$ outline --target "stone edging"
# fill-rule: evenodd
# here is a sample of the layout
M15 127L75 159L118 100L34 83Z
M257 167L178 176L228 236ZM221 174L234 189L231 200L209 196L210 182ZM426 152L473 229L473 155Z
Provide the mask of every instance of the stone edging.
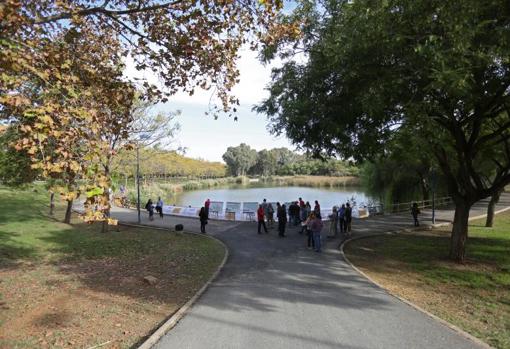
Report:
M194 296L190 299L180 308L174 313L151 335L137 348L139 349L149 349L154 345L171 329L182 319L187 312L208 288L211 283L215 280L224 266L229 256L229 251L226 245L220 240L212 236L205 234L190 232L185 232L183 233L203 236L212 239L220 243L224 247L225 253L224 258L213 274L203 286L196 292ZM137 227L147 229L147 228L151 229L169 231L170 229L166 228L126 223L119 223L119 225L131 227Z
M411 307L435 320L466 338L487 349L494 349L490 345L447 321L440 318L417 305L395 294L373 279L364 272L355 266L347 257L344 251L344 248L347 243L358 240L380 236L396 234L400 232L408 232L412 229L401 229L403 230L393 231L368 235L355 237L350 239L344 240L339 247L341 255L348 265L374 285L386 292L386 293ZM472 217L469 218L470 221L486 217L486 214ZM506 208L493 212L497 214L510 210L510 206ZM440 223L432 226L435 227L439 227L448 225L452 223Z

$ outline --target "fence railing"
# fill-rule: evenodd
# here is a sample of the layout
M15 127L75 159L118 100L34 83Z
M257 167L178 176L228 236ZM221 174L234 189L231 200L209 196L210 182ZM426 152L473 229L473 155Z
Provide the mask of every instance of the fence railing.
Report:
M428 200L414 201L410 202L398 203L382 206L384 205L380 204L373 206L368 206L369 214L382 214L406 212L410 211L411 207L413 203L417 203L418 207L422 209L432 208L433 202L434 200L430 199ZM451 197L440 197L434 199L435 207L443 207L451 205L453 202Z

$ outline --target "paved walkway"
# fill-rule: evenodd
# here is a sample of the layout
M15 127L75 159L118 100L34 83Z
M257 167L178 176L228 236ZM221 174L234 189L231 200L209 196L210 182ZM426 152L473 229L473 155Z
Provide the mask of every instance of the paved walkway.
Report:
M342 259L337 249L338 241L330 241L321 255L305 248L305 236L300 235L296 229L289 229L287 238L278 238L275 228L267 235L256 235L256 223L240 223L212 221L207 227L210 233L225 242L230 250L230 257L221 274L179 324L157 343L155 348L332 348L479 348L478 345L377 288L349 267ZM412 225L411 215L382 216L361 220L356 220L353 227L354 235L398 230ZM186 230L199 231L198 220L166 216L162 221L157 216L152 225L168 226L183 222ZM136 213L120 209L112 214L122 221L136 221ZM442 210L437 213L438 220L452 220L453 210ZM472 217L486 212L486 202L475 206L471 212ZM510 195L504 194L498 207L510 206ZM424 212L422 218L423 224L430 212ZM143 223L148 223L145 214Z

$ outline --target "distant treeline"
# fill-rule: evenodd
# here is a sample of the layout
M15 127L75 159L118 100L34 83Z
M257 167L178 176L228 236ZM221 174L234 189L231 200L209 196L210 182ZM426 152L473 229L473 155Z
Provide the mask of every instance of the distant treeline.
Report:
M157 178L170 180L174 177L199 178L218 178L226 176L226 166L219 162L213 162L186 157L174 151L170 151L148 147L140 149L139 153L140 163L140 172L143 177ZM136 149L121 151L115 159L113 169L114 173L121 177L136 177Z
M258 151L243 143L236 147L229 147L223 156L229 175L236 176L250 175L255 176L270 176L274 175L285 176L303 175L324 176L359 176L359 169L347 162L331 158L324 160L314 159L307 155L298 154L286 148L274 148L274 149Z

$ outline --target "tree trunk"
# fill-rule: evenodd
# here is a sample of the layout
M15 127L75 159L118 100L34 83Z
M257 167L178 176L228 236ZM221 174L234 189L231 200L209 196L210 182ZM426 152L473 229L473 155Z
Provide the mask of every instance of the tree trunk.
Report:
M452 231L451 237L450 250L450 258L457 262L462 263L464 262L465 256L466 243L468 235L468 225L469 213L471 205L464 200L458 201L457 199L456 203L455 214Z
M54 206L55 208L54 199L55 194L52 190L50 193L50 213L49 211L50 216L53 216L54 214Z
M418 175L420 179L420 185L422 193L423 200L425 201L429 200L429 187L426 180L421 173L418 173Z
M492 227L493 225L494 216L495 206L499 201L501 193L502 192L496 192L491 198L488 205L486 222L485 226L488 227Z
M107 233L108 231L108 220L107 222L106 220L102 222L102 226L101 233Z
M64 221L64 223L70 224L71 222L71 218L72 210L73 200L67 200L67 206Z

